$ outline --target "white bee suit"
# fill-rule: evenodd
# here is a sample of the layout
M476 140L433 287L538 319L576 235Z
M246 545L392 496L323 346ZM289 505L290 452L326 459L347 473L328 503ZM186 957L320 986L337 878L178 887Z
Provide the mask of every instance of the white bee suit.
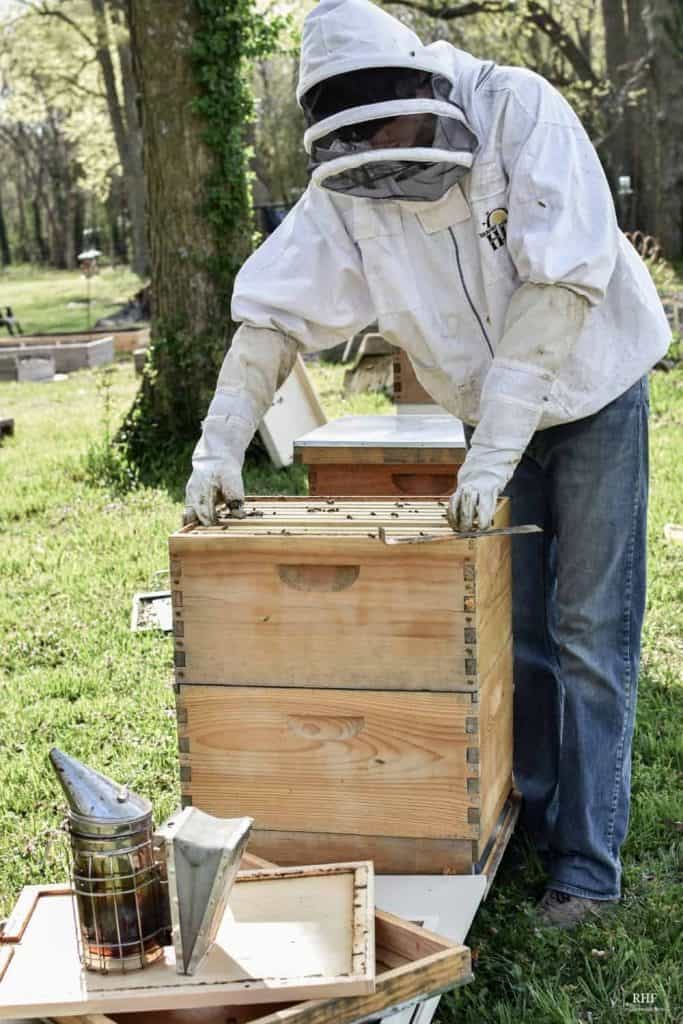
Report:
M376 150L360 145L355 154L315 145L327 128L331 139L341 123L359 120L358 110L343 111L309 129L305 143L312 157L312 181L301 200L274 233L244 264L235 283L231 315L253 328L248 339L237 338L222 371L245 396L249 388L240 375L240 344L250 343L252 360L261 346L254 329L268 329L270 344L262 346L262 359L273 359L273 330L306 351L334 346L376 319L382 335L408 352L420 380L437 402L477 430L460 477L459 520L467 524L478 505L481 526L535 431L589 416L623 393L665 353L671 335L656 290L642 261L619 230L609 189L595 150L575 114L557 91L533 72L480 61L442 41L424 48L411 30L366 0L322 0L305 22L298 95L325 78L360 68L407 67L431 72L435 99L401 99L390 104L392 116L431 108L437 123L432 160L449 176L446 194L431 199L434 174L419 174L405 186L399 173L389 186L392 195L404 195L414 180L430 201L358 197L353 187L372 195L380 162L418 166L428 159L429 150ZM360 166L372 172L355 182L348 176Z

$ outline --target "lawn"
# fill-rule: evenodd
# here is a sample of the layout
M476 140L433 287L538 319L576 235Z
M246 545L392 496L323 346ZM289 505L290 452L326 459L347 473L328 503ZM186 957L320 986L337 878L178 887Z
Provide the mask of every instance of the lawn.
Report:
M121 497L92 482L84 459L90 447L103 442L105 406L110 406L110 430L130 405L136 386L131 362L120 362L105 375L85 371L51 384L0 384L0 414L15 417L17 434L0 447L0 644L0 917L10 909L22 884L63 879L67 869L61 822L65 807L45 757L54 744L153 799L157 823L178 803L171 640L152 633L129 632L132 593L165 585L166 540L180 518L179 491L140 489ZM663 524L683 521L683 488L680 459L683 418L683 370L652 374L652 485L649 601L634 763L632 826L625 852L625 900L612 922L586 926L571 936L537 931L530 911L543 886L538 864L515 842L469 938L476 960L476 982L443 1001L439 1021L463 1024L574 1024L579 1021L619 1024L631 1019L634 994L652 993L659 1023L683 1021L681 835L673 823L682 821L683 739L680 714L683 655L683 546L664 541ZM322 364L311 369L327 414L390 411L385 398L363 394L348 402L341 394L341 368ZM248 490L301 492L305 486L300 470L275 471L264 465L248 468ZM0 279L0 302L5 303L7 279Z
M24 333L29 334L50 331L83 331L100 319L112 313L134 295L142 286L141 280L127 267L103 267L97 275L90 279L90 324L86 302L89 284L80 271L55 271L48 268L31 268L21 265L0 268L0 308L10 306ZM4 330L0 337L7 336Z

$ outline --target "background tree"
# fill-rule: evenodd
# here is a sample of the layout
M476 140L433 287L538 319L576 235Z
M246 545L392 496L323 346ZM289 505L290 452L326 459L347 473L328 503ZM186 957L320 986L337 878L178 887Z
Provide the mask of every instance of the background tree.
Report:
M127 254L129 234L133 268L143 274L147 265L140 133L127 27L121 0L18 0L0 10L0 79L3 99L0 108L0 153L7 190L5 210L8 235L20 257L50 262L57 266L71 266L83 242L83 226L99 229L100 245L119 257Z
M630 176L634 193L627 203L619 204L624 229L639 229L660 239L665 256L678 260L683 252L683 113L683 5L677 0L582 0L568 5L547 0L465 0L453 4L436 0L385 0L385 6L396 8L400 17L412 22L425 39L445 38L478 56L532 68L554 83L567 97L581 117L599 153L615 194L619 176Z
M146 473L153 473L168 458L184 458L196 440L232 330L229 308L234 276L253 245L249 181L249 151L245 143L247 124L253 113L247 62L271 50L279 25L258 16L251 0L166 0L163 16L145 0L130 0L128 9L133 57L140 92L153 294L152 346L141 389L117 439L131 460Z
M256 179L254 191L259 200L274 204L290 205L307 186L307 159L302 140L305 127L303 115L296 101L296 88L298 76L298 61L296 53L286 51L256 62L253 78L256 107L252 166Z
M132 269L141 276L147 274L149 267L145 218L145 188L142 157L142 139L136 101L137 88L127 27L125 21L123 0L109 0L109 13L114 23L121 89L117 78L110 34L108 12L105 0L91 0L96 36L95 48L103 79L110 120L123 173L123 179L132 228Z

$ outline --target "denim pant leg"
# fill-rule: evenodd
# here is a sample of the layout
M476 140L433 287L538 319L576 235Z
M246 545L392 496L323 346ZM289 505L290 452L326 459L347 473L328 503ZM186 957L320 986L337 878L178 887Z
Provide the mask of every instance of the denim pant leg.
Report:
M536 457L537 433L522 458L504 492L511 502L511 525L536 524L543 529L543 534L512 537L511 542L512 566L512 607L514 650L514 783L524 798L520 822L527 830L538 851L545 855L549 851L558 786L562 696L557 659L550 627L552 621L555 583L555 543L551 513L552 506L550 481L545 470ZM463 425L468 446L473 432L473 427Z
M648 414L647 381L645 377L617 399L594 416L535 435L551 484L552 518L557 541L556 590L553 629L563 692L563 707L556 817L551 837L550 885L564 892L597 899L620 895L620 849L627 831L630 800L631 752L646 584L646 530L648 475Z
M512 577L514 657L514 776L516 786L524 798L521 820L539 852L547 853L553 828L559 773L562 690L551 627L553 617L555 542L553 535L549 481L546 472L534 456L535 444L533 439L504 492L511 500L511 524L516 525L532 523L542 527L543 533L512 538Z

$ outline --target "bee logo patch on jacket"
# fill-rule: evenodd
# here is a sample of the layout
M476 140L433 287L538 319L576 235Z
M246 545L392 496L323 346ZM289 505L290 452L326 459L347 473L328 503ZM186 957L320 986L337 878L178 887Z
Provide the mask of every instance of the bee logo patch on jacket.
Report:
M483 222L484 230L478 234L481 238L486 238L494 251L501 247L505 244L506 239L508 212L506 208L497 208L488 212Z

